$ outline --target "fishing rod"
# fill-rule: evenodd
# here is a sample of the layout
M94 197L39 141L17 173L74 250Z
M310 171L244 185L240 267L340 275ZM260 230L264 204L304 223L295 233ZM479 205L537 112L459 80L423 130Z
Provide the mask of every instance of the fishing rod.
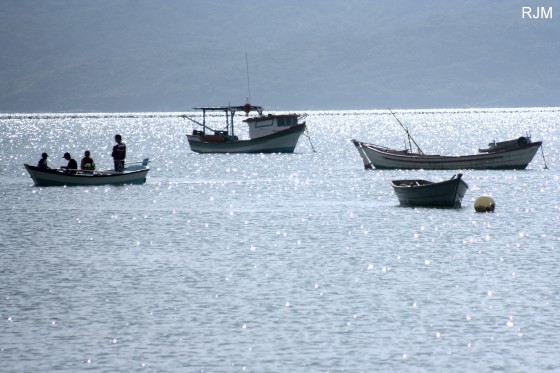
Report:
M424 155L424 153L414 139L413 139L408 130L400 121L392 111L390 108L388 109L390 112L400 125L405 131L408 137L409 141L409 145L412 152L412 147L410 144L411 139L412 141L415 145L420 153L420 154Z

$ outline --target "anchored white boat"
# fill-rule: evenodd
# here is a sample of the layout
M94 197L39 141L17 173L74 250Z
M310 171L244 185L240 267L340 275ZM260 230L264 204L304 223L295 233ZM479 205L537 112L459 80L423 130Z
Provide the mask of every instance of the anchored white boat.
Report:
M306 128L305 122L301 122L307 115L289 114L273 114L263 115L263 107L247 105L240 106L204 107L193 108L203 112L202 122L197 121L185 115L182 116L201 126L202 130L193 130L192 134L187 135L189 145L192 151L199 153L293 153L299 139ZM253 110L259 115L242 120L249 126L249 140L241 140L235 135L234 118L236 112L244 112L248 115ZM226 127L222 130L215 130L208 127L206 117L207 112L223 112L226 116Z
M364 168L369 169L375 168L380 169L415 169L438 170L481 169L525 169L531 161L542 144L541 140L532 143L530 135L520 137L516 139L507 141L490 143L488 148L479 150L479 154L453 156L435 155L425 154L411 136L407 128L406 129L391 110L394 117L405 131L408 137L410 148L403 150L397 150L373 144L352 140L364 164ZM412 151L412 142L416 145L418 151Z
M479 154L456 156L430 155L422 153L412 152L408 150L396 150L368 143L352 140L361 157L366 169L415 169L438 170L481 169L525 169L531 161L542 144L542 141L532 142L529 137L522 137L511 141L516 145L491 147L487 149L479 150Z
M86 186L109 185L144 184L149 170L148 164L150 158L146 158L141 163L129 165L123 172L117 172L109 170L103 171L84 171L80 170L44 169L26 164L24 165L34 182L35 186Z

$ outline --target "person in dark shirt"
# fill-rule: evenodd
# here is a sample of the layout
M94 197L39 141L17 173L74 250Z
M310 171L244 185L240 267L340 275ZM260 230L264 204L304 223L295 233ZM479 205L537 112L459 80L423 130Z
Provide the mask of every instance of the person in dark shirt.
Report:
M67 160L68 162L67 166L64 166L60 168L67 170L65 171L70 174L75 174L78 168L77 162L71 157L70 153L66 152L63 157L63 158Z
M47 162L48 154L46 153L42 153L42 158L39 160L38 165L37 167L43 170L47 170L50 169Z
M86 150L84 154L84 156L81 161L81 170L86 170L91 171L95 170L95 164L93 160L90 156L90 151L88 150Z
M126 144L122 142L122 138L120 134L115 135L115 140L117 144L113 147L112 156L114 163L114 167L116 172L122 172L124 171L126 152Z

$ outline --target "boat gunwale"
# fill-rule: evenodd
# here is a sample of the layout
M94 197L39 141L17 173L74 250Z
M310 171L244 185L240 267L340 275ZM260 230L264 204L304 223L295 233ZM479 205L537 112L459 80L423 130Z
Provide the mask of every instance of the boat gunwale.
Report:
M394 158L414 161L415 160L423 161L423 160L446 161L460 161L473 158L492 158L496 155L500 155L525 149L528 149L532 147L539 147L542 145L542 141L536 141L521 146L499 150L492 152L486 152L478 154L456 155L436 155L415 153L409 152L405 154L401 151L389 148L378 146L374 144L359 142L360 146L364 147L381 154L387 158Z
M397 188L405 190L414 189L424 189L432 187L447 186L447 184L461 184L461 182L468 186L468 184L461 178L457 178L456 177L447 180L443 180L439 182L435 182L421 179L407 179L391 180L390 182L393 188ZM395 182L416 182L424 182L417 185L408 184L410 185L405 185L395 184Z
M108 170L94 170L90 171L86 170L76 170L76 173L72 174L68 173L63 170L59 169L42 169L36 166L25 164L24 165L27 169L35 172L54 175L66 177L77 178L105 178L109 177L133 175L138 173L145 172L149 171L150 167L145 167L145 168L127 171L119 172Z

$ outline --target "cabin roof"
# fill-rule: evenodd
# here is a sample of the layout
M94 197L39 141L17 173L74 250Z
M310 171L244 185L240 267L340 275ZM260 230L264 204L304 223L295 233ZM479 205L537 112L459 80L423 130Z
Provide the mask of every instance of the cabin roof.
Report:
M252 117L242 120L245 122L257 121L261 121L273 118L279 118L294 117L298 117L298 114L292 113L287 113L285 114L272 114L264 115L256 117Z
M244 111L244 106L233 106L229 105L231 106L214 106L202 107L198 107L192 108L196 110L213 111ZM251 105L251 111L255 110L259 112L262 112L263 108L261 106L257 106Z

